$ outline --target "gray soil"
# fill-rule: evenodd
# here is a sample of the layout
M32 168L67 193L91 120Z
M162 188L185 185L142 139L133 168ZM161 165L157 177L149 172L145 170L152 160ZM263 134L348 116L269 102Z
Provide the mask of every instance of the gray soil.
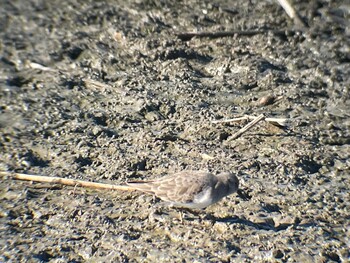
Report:
M292 1L308 27L300 30L275 1L191 1L110 1L44 0L12 1L0 0L0 170L120 184L128 180L156 178L181 170L204 170L216 173L230 170L239 176L241 187L248 197L241 199L235 193L203 211L183 211L182 223L178 210L163 206L157 198L135 192L106 191L12 180L3 176L0 181L0 261L25 262L344 262L350 261L350 98L350 1ZM229 140L231 136L248 122L216 123L212 121L251 115L256 116L263 113L268 117L288 118L288 127L279 127L263 121L237 139ZM232 31L261 30L259 34L238 34L229 37L180 39L177 33L203 31Z

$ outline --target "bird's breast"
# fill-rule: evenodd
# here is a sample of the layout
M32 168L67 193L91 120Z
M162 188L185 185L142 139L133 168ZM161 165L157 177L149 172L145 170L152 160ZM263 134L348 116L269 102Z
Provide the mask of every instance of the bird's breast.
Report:
M207 189L200 193L196 195L193 201L197 208L204 208L212 204L213 204L212 190L209 188L207 188Z

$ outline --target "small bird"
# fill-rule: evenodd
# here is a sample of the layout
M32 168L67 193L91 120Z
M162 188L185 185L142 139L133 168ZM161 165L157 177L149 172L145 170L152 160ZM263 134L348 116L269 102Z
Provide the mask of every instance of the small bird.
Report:
M222 198L238 191L239 183L237 176L231 173L227 172L216 175L207 172L199 171L183 171L157 179L148 181L131 181L125 184L132 190L136 190L155 195L157 197L173 206L177 207L195 209L202 209L221 200Z

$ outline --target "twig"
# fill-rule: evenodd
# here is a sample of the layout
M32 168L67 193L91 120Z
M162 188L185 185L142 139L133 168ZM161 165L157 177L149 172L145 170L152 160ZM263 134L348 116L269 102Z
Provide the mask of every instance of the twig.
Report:
M262 114L260 115L237 132L227 139L227 141L230 141L235 139L242 135L242 134L250 129L254 126L259 122L265 118L264 114Z
M213 124L222 123L234 122L238 122L240 121L249 119L249 116L243 116L243 117L228 119L220 120L216 120L212 121ZM255 120L255 117L254 118Z
M120 88L114 87L104 83L91 79L86 78L82 80L84 81L85 87L86 87L92 90L96 90L109 91L118 92L120 93L124 91Z
M29 66L33 69L36 69L44 71L49 71L53 72L56 71L56 70L42 65L34 62L29 62Z
M297 32L298 31L292 30L235 30L233 31L220 31L210 32L206 31L200 32L187 32L175 33L176 36L180 39L184 41L188 41L194 37L205 37L212 38L231 37L236 35L245 36L251 36L259 34L272 33L276 35L280 35L285 36L285 35Z
M290 4L288 0L278 0L279 3L291 19L293 19L295 23L299 26L306 27L306 25L303 20L302 20L300 16L295 10L291 4Z
M267 118L264 120L276 126L285 127L287 127L289 123L288 119L286 118Z
M63 185L76 186L87 188L104 189L116 190L129 191L135 190L131 188L132 187L121 185L114 185L101 183L91 182L80 180L62 178L58 177L54 177L38 175L34 175L18 173L12 172L0 171L0 176L4 176L9 177L13 179L30 181L37 182L42 182L59 184Z
M247 116L249 115L241 117L229 119L219 120L212 121L213 124L222 123L234 122L238 122L244 120L254 120L258 117L252 116ZM265 118L265 121L269 122L272 124L284 127L288 126L287 125L288 119L284 118Z

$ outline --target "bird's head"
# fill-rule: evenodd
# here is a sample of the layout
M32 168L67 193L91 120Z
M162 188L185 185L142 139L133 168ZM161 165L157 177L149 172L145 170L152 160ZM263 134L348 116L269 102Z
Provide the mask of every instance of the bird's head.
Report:
M232 173L229 172L219 173L218 177L220 177L222 181L223 182L227 184L229 189L229 194L231 194L238 191L239 185L239 181L237 176Z

